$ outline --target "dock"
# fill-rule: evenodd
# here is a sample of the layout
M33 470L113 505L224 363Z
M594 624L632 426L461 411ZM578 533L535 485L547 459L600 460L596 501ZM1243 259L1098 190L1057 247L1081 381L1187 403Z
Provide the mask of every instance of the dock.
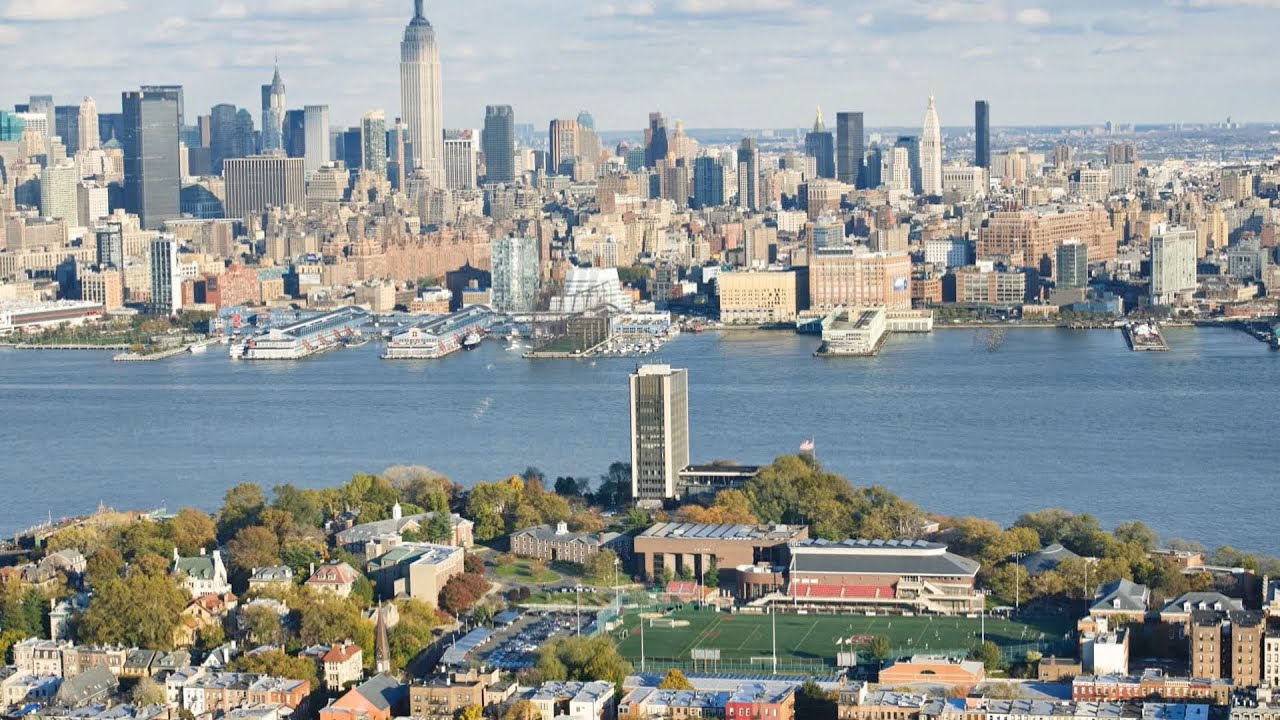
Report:
M338 349L348 342L361 336L361 328L369 319L368 313L362 308L351 306L302 320L283 327L271 328L265 332L232 344L229 351L231 359L256 360L296 360Z
M489 308L482 306L473 306L451 315L436 317L413 325L391 337L381 358L385 360L424 360L440 359L462 349L468 335L483 338L493 325L493 313Z
M1123 327L1123 334L1131 350L1135 352L1164 352L1170 350L1157 323L1138 323L1136 324L1128 324Z

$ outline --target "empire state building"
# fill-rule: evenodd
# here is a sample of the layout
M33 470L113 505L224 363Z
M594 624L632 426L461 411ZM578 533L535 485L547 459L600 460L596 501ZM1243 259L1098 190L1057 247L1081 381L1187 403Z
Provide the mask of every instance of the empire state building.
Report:
M406 28L401 46L400 82L403 120L407 126L409 141L412 145L413 167L421 172L434 187L444 188L441 76L439 52L433 28L423 14L423 0L415 0L415 15Z

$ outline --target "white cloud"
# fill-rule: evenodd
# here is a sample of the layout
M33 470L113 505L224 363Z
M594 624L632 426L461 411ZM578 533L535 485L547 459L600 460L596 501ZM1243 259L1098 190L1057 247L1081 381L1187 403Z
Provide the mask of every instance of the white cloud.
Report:
M617 17L646 17L654 15L657 7L651 2L639 2L622 6L610 4L605 4L594 7L590 13L592 17L606 18Z
M219 4L212 14L213 18L221 20L233 20L244 19L248 17L249 13L248 7L242 3L236 2L224 2Z
M124 0L93 0L89 2L82 2L78 0L10 0L0 15L0 19L15 21L38 22L49 22L96 18L123 12L129 8Z
M920 8L920 14L926 19L934 23L949 24L998 23L1007 20L1007 13L1001 3L988 0L951 0L947 2L931 3Z
M0 26L0 46L16 45L20 39L20 34L17 28L12 26Z
M959 56L962 59L977 59L990 57L994 55L994 50L990 47L981 46L968 48L961 52Z
M710 15L784 11L794 9L797 5L796 0L678 0L675 5L675 10L681 13L697 15Z
M1195 9L1230 9L1245 8L1280 9L1280 0L1182 0L1181 5Z
M1050 13L1046 9L1033 7L1019 10L1015 15L1016 23L1027 26L1042 26L1050 24L1052 20Z

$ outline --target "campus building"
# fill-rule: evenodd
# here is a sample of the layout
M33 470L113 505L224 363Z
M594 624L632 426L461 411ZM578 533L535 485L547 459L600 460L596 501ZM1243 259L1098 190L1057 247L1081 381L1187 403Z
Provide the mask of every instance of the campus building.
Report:
M452 577L463 572L465 552L462 548L422 543L405 543L368 563L368 575L376 584L381 595L385 597L407 597L425 602L435 608L441 590Z
M645 577L659 578L669 571L675 576L689 575L695 578L704 578L713 561L719 572L722 587L731 587L740 567L749 569L758 565L773 567L784 563L787 544L808 539L808 526L722 524L712 525L673 522L655 524L634 539L634 550Z

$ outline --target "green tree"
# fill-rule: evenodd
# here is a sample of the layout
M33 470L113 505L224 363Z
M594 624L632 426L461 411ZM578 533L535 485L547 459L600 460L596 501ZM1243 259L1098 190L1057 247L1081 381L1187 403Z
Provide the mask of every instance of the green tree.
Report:
M276 485L272 490L273 497L272 508L287 512L292 516L297 523L312 527L322 527L324 520L324 516L321 501L316 492L312 490L305 490L297 488L291 484Z
M228 490L224 497L224 502L216 523L218 539L225 542L235 536L242 528L257 524L259 516L267 503L266 494L259 485L251 483L242 483Z
M131 701L135 706L146 707L166 705L168 701L165 687L157 682L152 678L148 676L138 680L130 694Z
M1130 521L1117 526L1113 534L1119 541L1136 544L1145 552L1150 552L1158 548L1159 538L1155 531L1141 521Z
M297 680L306 680L315 683L317 679L317 667L314 661L308 658L290 655L281 649L272 649L264 652L246 653L239 656L232 662L229 669L234 672L251 673Z
M980 660L988 671L997 669L1001 666L1003 659L999 648L994 642L986 641L976 647L973 656L975 660Z
M388 631L388 642L393 670L401 670L408 666L418 655L434 641L434 631L442 622L439 614L426 603L411 600L399 604L400 622Z
M190 599L188 594L167 571L164 563L145 562L145 557L143 562L135 564L123 577L107 581L97 588L88 608L81 617L79 631L81 642L93 644L121 644L159 650L172 649L175 630Z
M884 635L873 636L867 646L868 653L878 661L883 662L889 658L892 653L892 646L890 638Z
M834 720L837 716L837 704L831 695L825 691L814 680L808 680L797 690L795 705L795 717L800 718L818 720Z
M591 555L586 558L583 564L583 571L587 577L599 583L611 583L614 577L615 565L618 559L617 553L609 549L605 549Z
M694 686L679 669L671 668L667 673L663 680L658 687L665 690L695 690Z
M574 637L557 639L543 645L538 651L536 667L544 680L610 681L620 690L622 681L632 672L632 666L618 652L617 648L608 636L599 636L594 638Z
M241 528L227 545L229 566L233 570L246 575L256 568L280 565L280 544L277 535L267 528L255 525Z
M243 609L240 614L245 633L254 642L259 644L276 645L282 643L284 639L284 632L280 617L275 610L260 604Z
M452 544L453 536L453 525L451 514L446 511L434 511L433 515L423 529L424 536L428 542L440 544Z
M167 536L184 556L196 556L203 549L209 548L216 544L216 526L208 514L192 508L183 508L166 525Z
M365 648L373 648L373 624L363 618L355 602L329 593L317 592L304 592L299 599L297 608L300 616L299 638L304 645L329 644L350 639Z
M704 586L713 590L718 589L720 582L718 563L715 556L712 556L704 575L703 582Z

